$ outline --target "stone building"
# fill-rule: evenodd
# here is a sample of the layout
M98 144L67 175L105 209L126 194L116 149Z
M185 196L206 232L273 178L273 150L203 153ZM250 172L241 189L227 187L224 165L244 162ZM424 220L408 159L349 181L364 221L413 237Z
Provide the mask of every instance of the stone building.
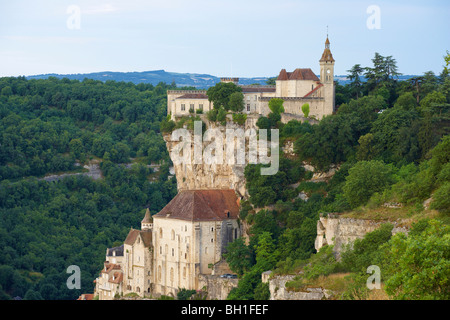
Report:
M237 222L239 210L238 200L234 190L186 190L178 193L176 197L163 209L157 214L153 216L154 220L153 241L154 253L155 285L154 294L176 295L178 288L194 289L199 290L198 275L208 275L212 273L211 266L221 260L227 244L240 236L240 229Z
M95 290L95 295L98 295L99 300L113 300L117 295L121 295L123 291L123 272L120 264L109 263L111 262L105 260L104 267L100 273L99 277L95 281L96 285Z
M327 36L325 44L325 48L319 62L320 70L319 77L309 68L297 68L292 72L288 72L284 69L281 70L276 80L276 85L260 86L262 85L241 85L243 96L244 94L244 113L266 116L271 112L268 106L269 101L273 98L279 98L284 100L285 115L281 119L301 119L304 115L301 108L303 104L307 103L310 107L310 116L320 119L326 115L332 114L335 110L335 97L334 66L335 62L330 49L330 42ZM168 101L167 110L173 120L177 117L186 116L201 109L203 113L213 109L213 104L208 99L207 90L168 90ZM221 78L221 82L232 82L238 85L239 78Z
M179 192L161 211L152 217L148 209L141 223L141 230L131 229L123 245L119 247L107 249L105 266L96 281L95 294L102 300L111 300L117 295L137 294L141 297L166 295L175 296L180 288L200 290L203 282L199 281L199 275L211 275L213 271L212 266L222 260L222 256L228 243L241 236L241 232L237 220L239 212L239 200L234 190L185 190Z

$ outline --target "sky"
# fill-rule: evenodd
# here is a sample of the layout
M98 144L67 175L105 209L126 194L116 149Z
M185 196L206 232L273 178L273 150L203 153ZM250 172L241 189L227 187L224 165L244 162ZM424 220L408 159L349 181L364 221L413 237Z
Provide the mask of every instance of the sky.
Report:
M450 0L369 0L307 0L144 0L111 1L79 0L0 0L0 76L13 76L55 73L66 74L113 71L123 72L161 70L183 73L203 73L221 77L268 77L277 75L282 68L292 72L295 68L309 68L319 74L319 63L328 31L332 54L335 59L335 75L345 75L354 64L369 67L376 52L396 59L399 72L408 75L418 75L430 70L438 74L443 70L444 61L443 57L450 48Z

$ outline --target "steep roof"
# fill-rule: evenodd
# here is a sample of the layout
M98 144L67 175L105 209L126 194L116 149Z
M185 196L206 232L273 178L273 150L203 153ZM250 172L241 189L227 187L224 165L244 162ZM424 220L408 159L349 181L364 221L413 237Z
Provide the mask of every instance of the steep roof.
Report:
M115 284L122 283L123 279L123 273L121 272L115 272L112 278L111 275L108 281L108 282L113 283L117 283Z
M205 221L231 219L237 219L239 212L239 208L238 199L234 190L185 190L180 192L154 217L170 217L168 218L196 221Z
M147 208L146 212L142 221L140 222L143 223L152 223L153 221L153 219L150 213L149 208Z
M335 61L331 53L331 50L329 48L325 48L321 58L320 61L330 61L334 62Z
M319 81L319 79L318 78L310 68L297 68L292 72L288 72L284 69L281 70L277 80L308 80Z
M146 247L150 246L152 242L152 232L148 230L142 231L131 228L124 243L128 245L133 245L135 242L138 236L142 236L141 237Z

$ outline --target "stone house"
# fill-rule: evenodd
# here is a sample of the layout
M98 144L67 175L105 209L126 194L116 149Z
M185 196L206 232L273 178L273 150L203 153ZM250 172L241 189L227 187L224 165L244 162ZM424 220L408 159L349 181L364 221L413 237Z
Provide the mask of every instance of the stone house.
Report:
M285 115L281 119L296 119L300 120L304 115L301 108L303 104L308 103L310 107L310 111L309 115L319 119L331 114L335 111L335 94L334 67L335 61L330 49L330 42L327 36L325 44L325 48L319 61L320 73L319 71L320 78L309 68L297 68L292 72L288 72L284 69L281 70L276 80L276 85L260 86L262 85L240 85L244 98L244 113L266 116L271 112L268 106L269 101L273 98L279 98L284 100ZM176 117L188 116L192 110L202 109L203 113L213 109L213 103L209 101L206 90L168 90L167 94L168 96L167 111L174 121ZM232 82L238 85L239 78L221 78L221 82Z

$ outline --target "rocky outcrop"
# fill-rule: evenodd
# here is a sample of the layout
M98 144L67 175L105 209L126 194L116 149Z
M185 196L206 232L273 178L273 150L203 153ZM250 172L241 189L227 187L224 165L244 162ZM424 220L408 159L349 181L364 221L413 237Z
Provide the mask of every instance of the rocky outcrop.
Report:
M226 126L222 126L208 121L203 115L202 120L206 125L207 129L218 129L224 140L223 148L221 149L223 156L222 161L217 161L220 163L215 163L209 164L202 158L199 164L195 163L198 158L196 158L194 147L194 134L193 130L189 130L191 139L190 157L191 161L189 162L176 161L177 157L184 156L178 149L181 142L178 140L173 140L171 134L166 134L163 136L170 156L174 165L174 169L177 182L178 190L213 189L234 189L240 196L245 197L247 196L246 192L244 171L246 164L250 162L248 158L249 142L248 135L245 139L245 162L240 164L235 156L235 163L229 165L226 153L227 147L225 141L229 130L241 129L244 133L249 129L253 129L257 130L256 123L257 118L253 117L249 115L244 125L240 126L231 121L227 122ZM202 154L204 154L206 148L214 148L212 141L206 141L202 139ZM215 157L217 151L211 153Z
M293 280L297 275L278 275L271 278L271 271L267 271L262 274L262 283L269 283L270 300L321 300L330 298L332 296L332 292L328 290L321 288L306 288L301 291L291 291L286 289L286 283Z
M328 214L327 218L321 214L320 218L317 223L317 235L315 243L315 248L318 252L324 245L334 245L334 252L338 260L345 244L351 243L357 239L363 238L365 234L375 230L384 223L388 222L394 225L392 232L394 234L398 232L402 232L406 233L409 231L406 228L399 226L397 222L380 221L365 219L358 219L341 217L337 214Z
M217 275L210 275L198 274L199 288L205 288L207 292L207 300L226 300L228 295L233 288L237 287L238 283L238 279L222 278Z

